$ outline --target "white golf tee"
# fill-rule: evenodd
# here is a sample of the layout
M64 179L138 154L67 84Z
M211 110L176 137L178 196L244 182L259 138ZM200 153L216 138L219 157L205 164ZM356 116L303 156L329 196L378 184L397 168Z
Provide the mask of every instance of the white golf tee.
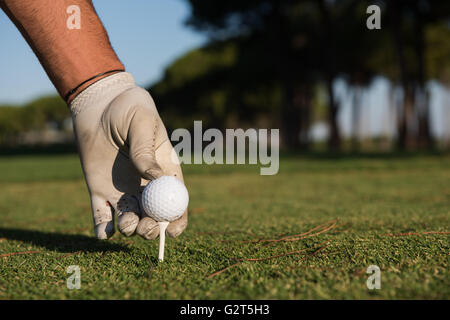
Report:
M161 222L157 222L159 223L160 231L159 235L160 239L159 246L159 260L162 261L164 260L165 239L165 232L169 222L165 221Z

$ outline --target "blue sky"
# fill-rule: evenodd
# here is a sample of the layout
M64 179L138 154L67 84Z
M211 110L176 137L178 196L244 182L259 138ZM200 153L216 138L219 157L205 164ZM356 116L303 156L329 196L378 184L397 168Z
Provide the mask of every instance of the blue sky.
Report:
M190 9L185 0L93 0L94 4L98 13L108 32L112 45L129 72L133 74L138 85L146 86L160 78L166 66L188 50L199 46L206 41L206 37L184 26L184 22L190 13ZM56 92L37 59L19 32L5 14L0 9L0 38L2 44L0 48L0 104L7 103L23 103L42 95Z

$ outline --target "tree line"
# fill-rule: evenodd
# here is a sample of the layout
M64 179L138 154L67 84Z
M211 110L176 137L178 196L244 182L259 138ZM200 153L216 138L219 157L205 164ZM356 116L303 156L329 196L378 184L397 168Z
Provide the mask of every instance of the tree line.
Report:
M251 127L280 128L282 146L288 149L308 149L311 144L311 126L318 121L326 122L328 127L327 147L334 151L342 149L343 137L338 118L342 106L333 87L338 78L344 80L353 93L352 118L355 123L363 110L361 93L380 77L389 80L391 92L400 97L394 106L396 115L396 147L400 149L432 149L434 143L430 121L430 102L427 84L433 80L450 90L450 0L381 0L375 1L357 0L237 0L219 1L179 0L188 2L191 7L191 14L186 23L188 27L208 35L208 42L202 47L189 51L166 68L162 79L148 88L154 99L169 131L180 127L191 128L194 120L203 120L203 126L216 128ZM16 145L21 132L43 129L50 122L57 128L61 128L69 115L68 108L58 96L38 98L22 107L4 106L0 108L0 144ZM376 4L380 9L380 29L369 30L366 25L368 6Z
M27 132L35 130L44 130L50 123L56 129L64 129L64 121L70 117L69 110L63 99L58 96L46 96L34 100L22 106L4 105L0 107L0 145L7 146L14 146L20 143L21 134Z
M148 89L154 95L163 114L170 119L180 115L180 120L173 119L174 123L188 125L195 119L205 119L209 126L221 128L237 124L280 126L283 146L293 149L309 148L311 123L321 116L328 122L328 147L332 150L340 150L343 138L337 121L341 105L332 86L337 79L344 79L353 92L353 120L361 111L361 92L370 86L377 77L388 79L392 90L400 93L401 98L396 108L396 146L400 149L433 148L433 141L430 125L430 102L426 84L432 79L450 88L450 2L426 0L369 1L341 0L287 0L215 1L187 0L193 10L186 23L190 27L209 36L209 41L204 47L190 52L178 60L167 69L162 80ZM380 8L380 29L371 30L366 27L368 5L374 4Z

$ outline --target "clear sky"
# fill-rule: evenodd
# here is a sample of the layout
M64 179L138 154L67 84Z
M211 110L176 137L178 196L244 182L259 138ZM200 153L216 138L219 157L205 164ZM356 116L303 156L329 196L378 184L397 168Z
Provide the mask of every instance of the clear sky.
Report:
M129 72L133 74L138 85L147 86L161 77L165 67L188 50L199 46L206 41L206 37L193 31L185 26L184 22L190 13L190 9L185 0L93 0L94 4L98 13L108 32L112 45ZM42 95L56 92L37 59L19 32L5 14L0 9L0 104L10 103L21 104Z

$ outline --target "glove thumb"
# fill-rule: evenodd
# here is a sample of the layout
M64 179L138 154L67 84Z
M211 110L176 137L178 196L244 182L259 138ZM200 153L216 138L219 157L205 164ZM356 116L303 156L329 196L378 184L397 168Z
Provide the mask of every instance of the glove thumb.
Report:
M131 121L129 129L130 157L134 165L140 174L142 178L149 180L153 180L158 178L164 174L156 159L155 153L157 132L159 128L159 116L153 112L152 113L150 108L141 107L136 110L136 112Z

